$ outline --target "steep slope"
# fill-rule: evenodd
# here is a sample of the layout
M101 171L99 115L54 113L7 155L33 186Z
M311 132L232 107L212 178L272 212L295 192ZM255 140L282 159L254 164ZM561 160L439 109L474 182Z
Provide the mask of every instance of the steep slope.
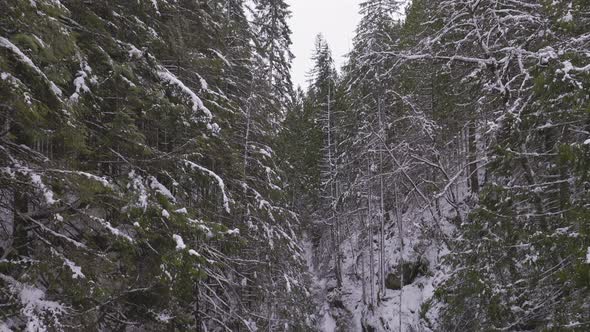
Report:
M278 0L216 0L107 0L0 0L0 331L159 331L163 330L218 331L587 331L590 323L590 96L590 2L579 0L412 0L402 21L403 2L395 0L363 0L360 7L362 17L346 66L336 71L328 43L317 37L311 83L307 91L294 92L290 78L289 6Z
M305 187L290 179L293 184L311 191L293 195L310 207L307 218L315 254L316 268L326 285L319 294L329 306L323 313L329 312L338 330L478 331L487 330L530 331L588 330L589 289L588 172L590 133L588 127L590 55L588 3L583 1L411 1L404 22L397 20L398 1L368 0L361 2L362 19L349 60L341 75L335 75L326 45L318 44L313 82L292 116L300 120L297 126L286 124L291 137L311 132L317 138L305 141L313 167L291 163L296 173L315 182Z

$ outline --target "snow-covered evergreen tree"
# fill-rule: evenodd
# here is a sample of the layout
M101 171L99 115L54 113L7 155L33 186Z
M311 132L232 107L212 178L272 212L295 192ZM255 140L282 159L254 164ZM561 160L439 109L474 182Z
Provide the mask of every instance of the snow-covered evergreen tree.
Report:
M121 330L136 329L221 330L296 327L303 328L309 307L304 306L305 283L301 271L302 262L297 241L297 218L284 207L281 183L268 136L274 129L267 123L256 122L260 136L253 140L248 178L244 181L242 113L246 97L255 95L263 111L277 107L262 88L252 91L253 74L257 69L253 27L246 17L242 1L175 2L157 1L116 1L87 3L75 0L38 2L2 2L3 23L0 29L0 98L2 125L0 151L0 207L1 215L0 270L1 328L16 330ZM248 299L243 289L266 286L271 280L277 287ZM256 221L249 225L243 215L249 210ZM268 317L260 317L260 308L266 308L271 303Z

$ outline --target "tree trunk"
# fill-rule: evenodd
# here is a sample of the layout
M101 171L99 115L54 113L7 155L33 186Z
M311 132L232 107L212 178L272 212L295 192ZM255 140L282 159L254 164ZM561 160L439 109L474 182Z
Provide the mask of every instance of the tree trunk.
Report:
M468 145L469 153L468 157L469 167L468 171L469 171L470 184L471 192L475 194L479 193L479 186L478 169L476 161L477 159L477 141L476 128L475 121L471 121L468 128Z
M370 307L372 311L375 303L374 298L374 289L375 283L374 276L375 278L374 255L373 241L374 237L373 231L372 208L371 200L372 196L372 193L370 181L371 173L371 162L372 161L368 160L368 166L367 173L368 177L367 184L367 204L368 208L367 217L368 230L369 252L370 292L369 301L370 299Z

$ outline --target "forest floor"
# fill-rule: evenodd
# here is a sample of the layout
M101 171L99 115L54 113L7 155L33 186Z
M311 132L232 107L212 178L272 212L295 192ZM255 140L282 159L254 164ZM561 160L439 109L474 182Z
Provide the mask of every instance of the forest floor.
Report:
M311 276L311 290L317 310L315 317L317 328L320 332L349 331L400 331L400 323L403 331L429 331L428 321L436 320L436 310L430 310L427 318L422 312L423 305L431 299L437 286L447 278L449 271L444 270L441 260L448 251L442 240L433 238L433 231L427 226L434 224L432 211L414 207L406 211L401 217L404 225L403 236L399 236L399 230L395 224L386 227L383 247L385 276L393 275L398 276L401 262L412 264L425 264L425 270L413 277L411 282L398 289L387 289L379 291L379 242L374 232L373 245L366 239L367 233L361 220L342 220L345 236L340 247L341 253L342 283L341 287L336 287L336 278L334 272L334 252L329 245L325 248L315 243L306 235L303 242L308 270ZM448 222L455 213L447 204L440 204L441 212L436 217L443 232L447 234L452 234L453 226ZM375 284L371 289L369 253L372 249L374 254ZM320 241L330 243L329 231ZM374 293L372 302L369 296Z

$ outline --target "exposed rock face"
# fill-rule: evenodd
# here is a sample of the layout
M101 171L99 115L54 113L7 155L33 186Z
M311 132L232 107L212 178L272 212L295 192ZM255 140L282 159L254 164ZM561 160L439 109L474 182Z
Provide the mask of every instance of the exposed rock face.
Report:
M420 259L414 262L406 262L404 263L393 272L388 274L385 283L386 288L394 290L399 290L402 286L402 281L400 278L403 274L403 286L405 286L413 283L417 277L422 276L426 274L428 269L428 264L424 259Z
M375 332L375 328L370 325L362 325L363 330L361 331L366 332Z
M400 290L401 288L401 281L399 277L399 276L394 273L391 273L387 275L387 276L385 284L386 288L393 290Z

